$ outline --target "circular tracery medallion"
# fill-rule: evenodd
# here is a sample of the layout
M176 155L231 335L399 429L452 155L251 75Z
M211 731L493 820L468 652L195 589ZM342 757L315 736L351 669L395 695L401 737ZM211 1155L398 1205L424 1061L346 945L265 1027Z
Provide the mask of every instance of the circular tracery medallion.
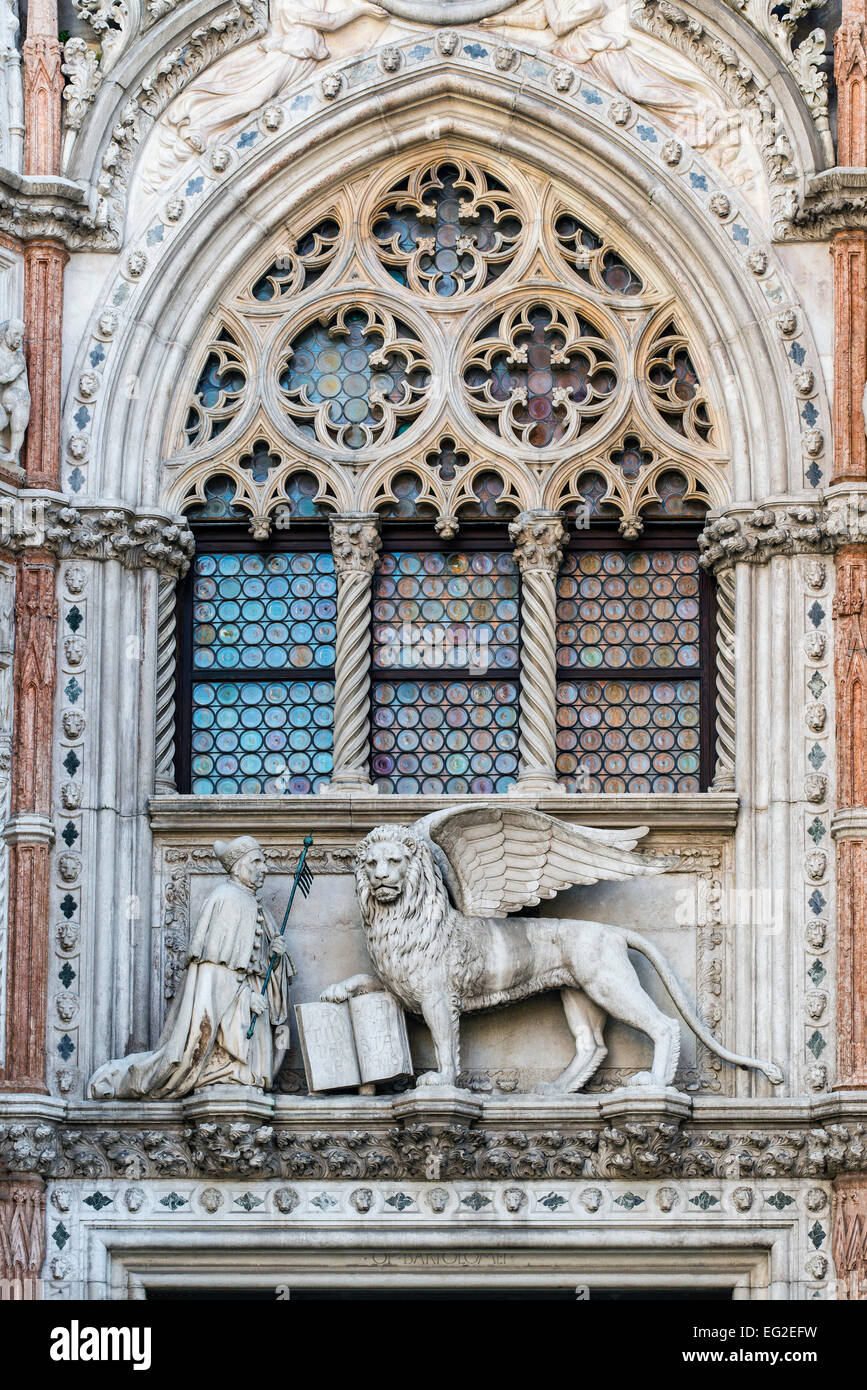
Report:
M507 10L515 4L517 0L378 0L384 8L396 17L428 25L453 25L470 24Z

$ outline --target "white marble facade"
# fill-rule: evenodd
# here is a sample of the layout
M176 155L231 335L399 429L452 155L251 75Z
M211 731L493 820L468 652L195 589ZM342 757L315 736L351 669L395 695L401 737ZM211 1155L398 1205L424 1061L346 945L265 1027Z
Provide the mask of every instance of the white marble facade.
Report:
M718 598L715 771L709 790L660 795L565 792L536 779L522 802L581 825L650 827L646 849L678 860L662 877L565 891L545 912L635 927L662 949L709 1028L732 1050L782 1064L774 1125L805 1134L852 1121L834 1098L832 555L824 520L830 455L828 233L798 230L791 197L829 162L822 95L798 90L786 57L740 13L708 4L703 39L687 34L654 2L590 19L566 0L365 4L272 0L220 24L198 4L192 57L181 72L175 51L192 29L179 6L114 33L90 85L80 73L81 122L67 129L63 173L91 188L95 222L72 248L66 279L62 491L78 518L61 526L53 861L48 1088L40 1119L58 1139L49 1174L47 1286L51 1297L142 1298L150 1286L447 1279L633 1287L659 1276L673 1286L697 1279L742 1298L833 1298L826 1144L771 1163L762 1179L737 1167L736 1144L705 1164L710 1130L746 1135L771 1125L768 1081L719 1061L683 1027L676 1087L656 1114L617 1099L651 1054L645 1036L611 1022L607 1058L585 1096L550 1105L532 1092L567 1063L572 1045L557 997L541 997L465 1020L458 1122L492 1151L505 1130L526 1132L526 1151L483 1162L441 1157L437 1127L449 1117L399 1093L309 1099L295 1030L274 1091L231 1111L201 1093L181 1103L85 1101L87 1078L109 1059L154 1047L179 984L192 923L220 877L213 841L255 835L269 866L263 902L279 921L304 833L314 833L312 894L294 908L287 932L295 1003L368 966L351 862L359 838L382 820L408 824L450 798L378 795L359 778L311 796L177 794L174 778L175 592L190 559L182 513L216 475L233 478L254 535L275 534L279 487L292 470L307 469L334 513L371 519L410 465L422 480L433 535L450 544L478 474L495 469L519 512L549 513L572 497L588 462L605 479L626 536L665 470L679 467L710 510L706 555ZM459 378L492 305L516 311L535 294L568 313L589 312L620 377L610 413L582 422L540 462L506 410L493 432ZM404 419L384 407L359 453L278 389L276 359L303 326L354 298L397 341L406 325L432 385ZM431 295L419 259L379 256L368 234L390 191L450 158L500 194L527 234L491 279L477 264L455 297ZM684 1125L703 1157L620 1171L599 1150L562 1166L538 1136L632 1123ZM642 374L670 319L695 361L713 429L667 430ZM247 395L215 406L226 428L185 435L202 363L214 348L246 375ZM417 1122L429 1126L423 1157L399 1155L385 1174L339 1136ZM606 251L562 261L552 226L565 207L587 221ZM654 464L635 483L619 473L610 455L634 431L652 437ZM269 1139L257 1158L255 1133L333 1130L340 1160ZM143 1132L174 1145L189 1113L206 1137L157 1172ZM642 293L620 304L600 276L609 250L641 276ZM447 481L425 460L445 435L469 454L464 474ZM0 245L0 321L16 310L19 273ZM334 249L299 250L303 237L334 215L347 232ZM282 460L263 481L241 462L262 437ZM95 1128L131 1135L127 1157L105 1157ZM432 1065L427 1030L409 1023L416 1070ZM642 983L664 1012L673 1012L655 973L638 962ZM713 45L729 44L743 70L736 81L715 62ZM274 299L256 299L250 289L277 261ZM230 1122L246 1126L238 1157L219 1139ZM351 676L364 738L365 672Z

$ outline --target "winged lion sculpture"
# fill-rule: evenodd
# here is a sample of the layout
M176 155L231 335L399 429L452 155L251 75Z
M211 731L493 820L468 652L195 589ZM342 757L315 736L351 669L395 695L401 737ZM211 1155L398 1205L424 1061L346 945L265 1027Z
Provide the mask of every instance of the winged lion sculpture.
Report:
M322 1000L335 1002L384 984L410 1012L423 1016L433 1038L438 1068L419 1077L417 1086L456 1086L460 1067L460 1014L502 1005L558 988L575 1046L575 1054L561 1075L540 1089L556 1093L577 1092L590 1080L606 1055L602 1032L608 1015L650 1036L654 1047L651 1069L632 1077L630 1085L664 1087L672 1085L680 1049L680 1024L660 1010L642 986L627 952L637 950L652 963L685 1022L709 1049L728 1062L762 1071L775 1086L784 1076L774 1063L740 1056L723 1047L698 1018L678 980L655 945L636 931L593 921L509 915L572 886L660 874L670 863L631 853L648 828L606 830L567 824L537 811L486 805L438 810L407 829L386 824L370 831L356 849L356 886L368 950L379 979L359 974L323 992Z

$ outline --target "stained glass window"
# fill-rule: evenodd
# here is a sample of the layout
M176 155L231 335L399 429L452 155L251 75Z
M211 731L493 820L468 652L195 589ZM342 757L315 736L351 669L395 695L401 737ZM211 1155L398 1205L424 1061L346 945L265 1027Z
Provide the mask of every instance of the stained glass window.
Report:
M516 776L518 733L519 589L517 568L511 554L486 551L443 553L428 549L383 552L374 581L373 607L372 774L381 792L389 793L491 794L508 791Z
M557 771L569 789L593 792L695 792L701 787L701 692L706 673L703 664L701 577L695 550L663 547L638 550L571 550L565 555L558 582L557 619Z
M336 580L331 552L200 551L195 558L191 582L191 685L189 785L192 793L311 793L326 781L331 771L336 622Z

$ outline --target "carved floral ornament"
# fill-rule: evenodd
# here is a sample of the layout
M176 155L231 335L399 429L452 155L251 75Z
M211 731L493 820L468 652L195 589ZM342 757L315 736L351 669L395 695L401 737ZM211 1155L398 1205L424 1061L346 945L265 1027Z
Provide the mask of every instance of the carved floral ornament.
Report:
M503 164L495 174L479 160L445 152L413 166L382 169L272 239L213 315L173 408L167 441L168 506L201 518L246 517L253 534L265 535L282 515L325 516L331 510L380 510L389 515L432 518L443 536L453 535L461 514L510 516L531 506L589 506L592 513L620 517L629 535L641 530L640 512L650 505L670 515L673 497L697 515L726 499L724 439L707 362L656 270L594 211L576 208L574 195Z

